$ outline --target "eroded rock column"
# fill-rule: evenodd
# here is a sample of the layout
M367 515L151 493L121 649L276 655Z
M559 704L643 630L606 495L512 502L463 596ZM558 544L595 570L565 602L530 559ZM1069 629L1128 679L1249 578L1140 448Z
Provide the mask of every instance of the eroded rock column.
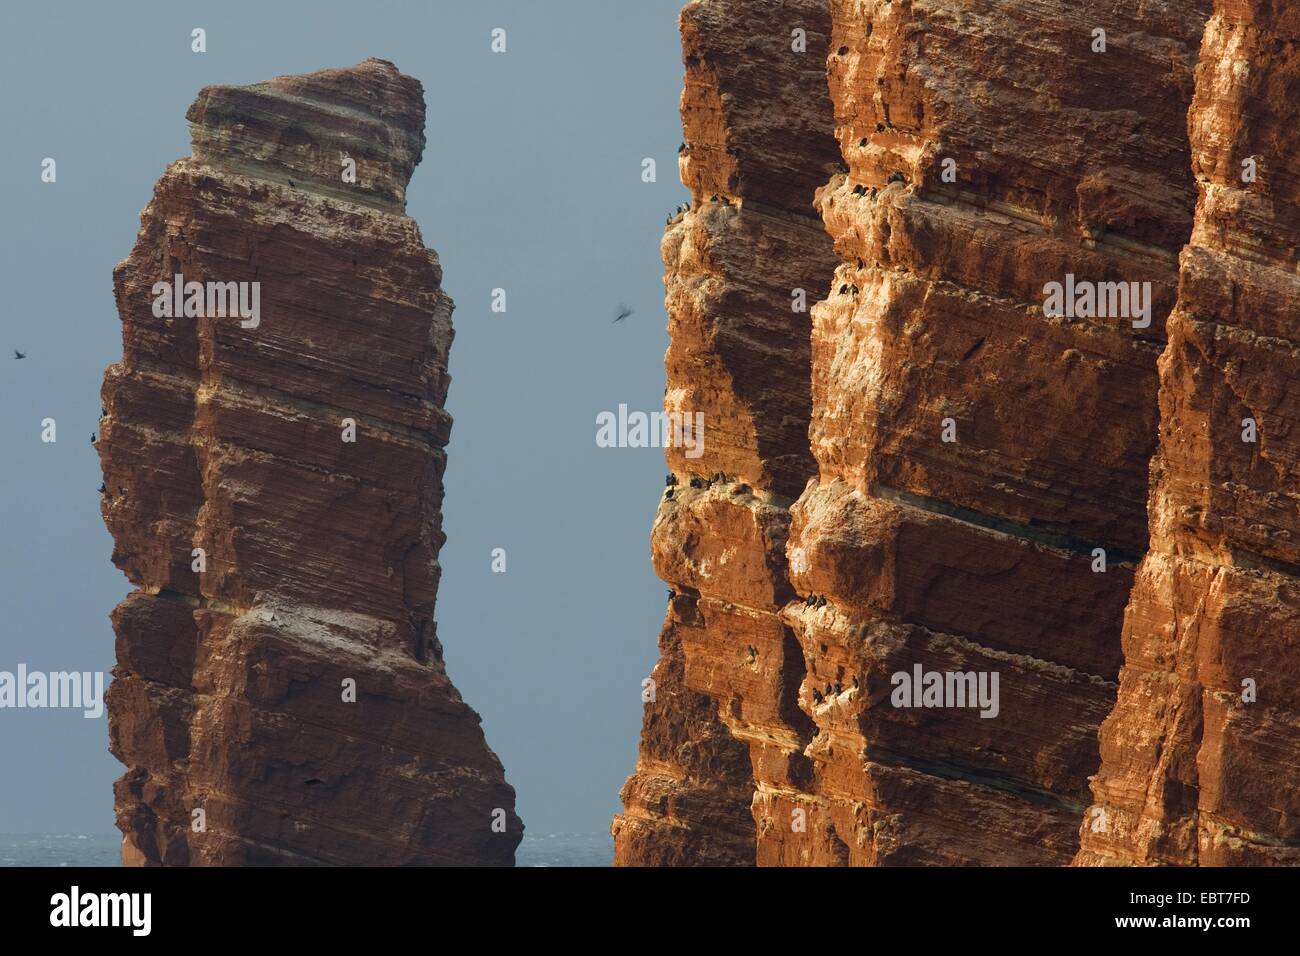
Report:
M1300 140L1294 114L1300 79L1300 9L1286 2L1219 0L1205 34L1189 123L1199 195L1194 235L1181 256L1181 292L1160 366L1160 441L1150 498L1151 551L1141 566L1126 616L1118 703L1100 731L1102 766L1093 785L1094 802L1083 819L1078 864L1300 865L1300 351L1300 179L1295 172Z
M432 617L438 580L444 451L452 421L444 410L452 302L441 288L441 267L405 210L405 188L425 145L421 84L381 60L363 64L249 86L204 88L189 111L194 155L171 165L156 186L132 253L113 273L125 355L106 372L99 448L104 472L103 514L114 539L113 559L137 588L114 612L118 660L109 696L111 748L128 770L114 787L125 862L136 864L510 864L523 831L499 762L485 742L479 722L446 676Z
M813 725L794 703L804 664L796 640L777 612L793 596L784 562L790 505L814 470L806 439L810 411L808 306L821 292L834 265L833 252L813 206L814 194L838 161L824 74L830 14L821 0L793 0L782 5L758 0L709 0L687 4L680 17L686 78L681 103L685 140L680 156L681 179L692 191L691 207L671 220L662 245L671 343L667 355L666 412L704 416L703 449L670 448L666 455L673 474L655 519L651 543L656 570L673 591L659 644L662 655L652 674L654 699L647 702L637 769L621 791L625 810L613 823L617 865L753 864L758 840L750 807L757 788L799 786L810 770L803 756Z

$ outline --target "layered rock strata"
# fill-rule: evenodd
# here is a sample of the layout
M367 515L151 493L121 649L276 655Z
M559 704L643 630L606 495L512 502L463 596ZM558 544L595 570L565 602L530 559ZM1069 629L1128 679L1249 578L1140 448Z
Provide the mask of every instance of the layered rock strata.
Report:
M441 267L405 210L405 187L423 151L425 110L421 85L383 60L241 87L206 87L189 110L194 155L172 164L154 188L133 252L113 272L125 354L105 375L99 449L104 473L103 515L114 540L113 559L137 588L113 613L118 656L108 700L112 751L128 768L114 788L125 863L153 865L314 864L510 864L522 831L500 763L485 742L478 717L447 678L432 617L439 574L443 469L451 421L445 410L452 302L441 288ZM180 287L184 301L168 302L167 289Z
M666 411L704 417L703 452L695 455L680 445L666 451L671 475L652 528L654 567L673 592L659 642L661 657L651 676L637 769L623 789L624 812L613 821L616 865L753 865L758 838L750 808L759 780L795 787L809 772L803 753L813 725L794 703L804 664L796 640L777 612L793 597L784 562L790 505L814 470L806 438L810 412L809 304L819 296L834 265L833 251L813 205L815 193L838 161L824 67L831 21L821 0L798 0L780 5L752 0L711 0L687 4L680 17L685 69L681 108L685 138L679 160L682 181L692 192L689 208L672 219L662 244L671 344L667 353Z
M1177 287L1177 253L1190 235L1194 202L1185 126L1206 3L1158 3L1119 13L1109 4L991 2L976 10L954 0L897 3L837 0L800 9L809 21L827 8L832 29L826 67L841 165L816 200L837 256L827 298L813 309L807 395L811 463L791 437L785 460L802 463L761 486L725 434L710 451L726 479L668 498L652 532L657 569L675 588L661 664L678 659L685 684L715 700L722 725L751 750L753 860L761 865L1062 864L1072 859L1097 757L1094 733L1115 699L1123 609L1146 541L1147 466L1157 431L1156 366ZM786 47L792 28L770 3L692 3L683 18L688 104L709 102L706 84L692 85L692 64L725 78L744 57L696 54L700 25L718 25L714 47L731 53L744 35L720 11L762 11L755 35ZM681 222L665 238L671 333L668 409L717 387L710 366L674 362L699 340L687 319L699 310L679 295ZM802 373L803 328L787 323L787 353L801 358L734 375L725 396L756 396L739 410L719 403L715 430L767 421L765 388ZM896 674L998 679L993 705L902 705ZM1118 282L1136 295L1125 310L1115 298L1103 314L1045 309L1047 288ZM641 826L641 850L617 853L616 862L654 862L652 851L701 826L667 812L660 839ZM807 128L806 115L767 92L753 108L768 124ZM702 768L656 763L660 808ZM752 129L741 89L723 89L721 122ZM776 135L755 142L771 168L794 168ZM655 719L660 740L685 730L664 708L647 719L642 754ZM628 784L617 836L639 812L639 772ZM755 245L759 274L769 275L790 258ZM687 183L698 156L687 109ZM784 495L804 477L811 478L791 508ZM768 294L789 296L794 277L783 277ZM767 87L778 82L779 58L763 71ZM736 269L715 277L707 288L726 289ZM803 181L787 177L790 198L801 201ZM727 795L743 788L730 760ZM763 509L737 506L767 489Z
M1300 81L1300 7L1270 0L1218 0L1204 37L1189 125L1199 197L1194 234L1181 256L1181 292L1160 366L1160 441L1149 502L1151 542L1126 612L1118 703L1100 731L1102 767L1093 784L1094 802L1083 818L1078 864L1300 865L1300 311L1300 181L1294 163L1300 144L1294 113Z
M758 860L776 864L1060 864L1070 862L1097 757L1093 733L1115 699L1122 611L1147 540L1144 504L1156 426L1156 362L1177 284L1176 254L1190 232L1193 201L1184 123L1203 18L1197 3L1154 3L1119 11L1114 4L926 1L899 3L834 0L829 80L846 172L819 192L819 205L841 260L828 297L813 310L811 444L819 472L794 507L789 547L799 601L784 612L802 645L807 671L798 702L816 723L811 780L803 789L760 791L754 809L760 832L770 834ZM1053 308L1046 295L1052 284L1124 283L1134 298L1094 310ZM1146 290L1149 315L1136 308Z

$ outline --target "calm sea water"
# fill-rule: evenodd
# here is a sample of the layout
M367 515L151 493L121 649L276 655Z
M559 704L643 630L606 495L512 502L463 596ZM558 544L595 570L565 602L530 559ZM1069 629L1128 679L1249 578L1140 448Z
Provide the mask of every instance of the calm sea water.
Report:
M105 834L0 834L0 866L72 866L111 867L119 865L120 834L115 833ZM517 854L517 865L529 867L609 867L613 854L612 838L606 833L587 834L526 834Z

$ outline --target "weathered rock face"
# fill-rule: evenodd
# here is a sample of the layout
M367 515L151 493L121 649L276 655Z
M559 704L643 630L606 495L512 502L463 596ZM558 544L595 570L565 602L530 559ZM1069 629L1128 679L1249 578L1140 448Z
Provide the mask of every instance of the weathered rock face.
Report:
M1117 691L1122 614L1146 540L1147 471L1157 428L1156 365L1178 286L1177 254L1191 232L1194 197L1185 125L1207 0L1146 4L1119 12L1108 2L1060 3L832 0L781 8L755 0L689 4L682 17L687 69L683 176L698 200L664 239L670 325L668 411L705 410L709 432L703 459L667 456L681 482L662 504L652 534L657 571L675 588L660 666L715 702L721 725L751 750L753 862L776 865L1061 864L1072 860L1097 754L1094 736ZM735 813L680 811L712 781L711 797L736 799L746 784L730 754L711 777L679 710L703 722L701 706L660 699L648 706L638 773L624 790L625 813L615 821L616 863L685 861L711 820ZM785 242L735 228L752 212L805 208L808 188L824 182L826 114L808 62L790 57L791 30L802 25L817 43L831 30L826 68L841 165L816 197L837 261L805 230ZM917 669L998 679L994 706L897 707L894 676ZM1150 283L1148 323L1138 308L1096 316L1046 315L1044 288L1073 278L1083 283ZM830 289L807 330L783 310L796 287ZM733 341L772 344L757 362ZM729 835L737 862L750 862L750 845ZM1107 30L1107 51L1092 52L1096 27ZM725 476L688 489L688 474Z
M1300 7L1267 0L1219 0L1205 34L1189 125L1199 195L1194 234L1181 257L1181 292L1160 366L1160 446L1152 468L1150 511L1151 549L1140 569L1125 619L1123 668L1117 705L1100 732L1102 765L1093 785L1094 804L1084 818L1077 864L1300 865L1300 465L1300 181L1294 163L1300 144L1294 113L1300 81Z
M686 72L681 104L686 143L680 157L681 178L693 193L689 210L672 220L662 245L669 320L666 411L704 415L703 453L692 458L684 447L669 448L666 456L678 483L666 489L651 535L655 570L674 589L660 641L661 658L653 673L654 699L647 702L637 770L622 790L625 811L613 821L616 865L754 864L757 839L751 806L756 791L806 774L811 723L793 704L803 670L797 642L777 613L793 596L784 565L790 503L814 471L806 437L810 413L809 320L806 304L820 294L834 265L832 248L813 206L814 194L838 161L824 71L830 16L822 0L789 0L774 22L772 4L743 0L688 3L680 19ZM805 30L806 49L792 48L791 29Z
M125 355L106 372L99 448L104 474L103 514L115 541L113 559L137 588L114 612L118 661L108 700L112 752L129 768L114 788L125 862L139 864L510 864L523 831L499 762L446 673L432 617L439 574L442 479L451 420L444 410L452 302L441 289L441 265L404 212L406 184L423 151L425 109L420 85L383 60L245 87L207 87L190 108L194 155L171 165L156 186L132 253L113 273ZM160 291L182 274L185 283L243 283L245 312L232 315L209 291L199 308L160 309Z
M818 601L791 604L784 613L802 644L808 672L798 702L817 724L809 785L756 802L759 830L771 834L759 862L829 864L1057 864L1070 862L1097 755L1092 733L1112 705L1120 659L1121 615L1146 538L1146 473L1156 427L1156 360L1176 290L1176 254L1190 232L1193 198L1184 122L1203 17L1197 3L1042 3L927 0L893 4L834 1L829 80L847 172L819 192L819 205L841 261L828 298L813 310L811 443L819 474L794 507L789 545L795 590ZM1047 314L1044 291L1072 275L1080 282L1151 283L1150 324L1134 309L1089 317ZM919 673L948 691L932 699L902 681ZM1107 52L1091 50L1095 27L1108 31ZM791 827L802 810L806 833Z

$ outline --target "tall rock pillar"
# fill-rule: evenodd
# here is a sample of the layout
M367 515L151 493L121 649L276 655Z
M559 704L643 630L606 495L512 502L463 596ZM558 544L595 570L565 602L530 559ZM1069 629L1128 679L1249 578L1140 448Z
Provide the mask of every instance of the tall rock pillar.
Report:
M830 14L822 0L704 0L687 4L680 17L685 73L681 105L684 141L678 164L692 195L689 209L671 219L662 244L670 341L664 410L704 421L701 448L672 447L666 455L676 483L666 489L651 532L655 569L672 590L645 716L637 769L623 789L624 812L614 820L616 865L754 864L758 837L751 809L757 790L796 786L810 771L803 753L813 725L793 704L803 669L798 643L777 612L793 596L784 562L790 505L814 470L806 439L809 416L809 309L835 267L831 245L815 213L814 195L838 161L825 73Z
M108 701L112 753L128 767L114 789L125 863L159 865L308 864L510 864L523 831L501 765L484 740L479 720L448 680L432 618L438 580L445 453L451 422L445 410L452 302L441 289L441 265L405 212L405 187L425 147L423 89L384 60L241 87L206 87L189 110L194 154L169 166L144 212L135 248L113 273L125 354L105 375L99 448L104 476L102 512L114 540L113 559L137 588L113 612L118 657Z

